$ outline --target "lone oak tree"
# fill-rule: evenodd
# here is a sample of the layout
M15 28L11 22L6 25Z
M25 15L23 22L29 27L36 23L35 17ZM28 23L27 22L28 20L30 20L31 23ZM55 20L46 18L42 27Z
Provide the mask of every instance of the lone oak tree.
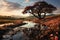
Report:
M34 16L40 19L44 19L46 17L46 13L51 13L56 10L58 9L56 7L52 5L47 3L48 2L42 1L38 1L40 2L36 2L33 6L29 6L25 7L25 8L23 12L24 13L28 13L28 12L32 14ZM43 18L41 14L44 13Z

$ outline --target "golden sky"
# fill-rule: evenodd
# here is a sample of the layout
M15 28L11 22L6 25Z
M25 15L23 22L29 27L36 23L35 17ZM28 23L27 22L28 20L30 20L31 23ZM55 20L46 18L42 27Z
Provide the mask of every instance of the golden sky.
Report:
M7 1L3 0L0 1L1 2L0 5L0 15L5 16L12 16L13 15L18 16L27 17L31 15L29 14L22 14L22 11L25 10L21 8L17 8L19 7L14 5L16 3L8 3ZM29 0L25 0L27 1ZM13 5L12 6L12 4L13 4ZM14 9L14 7L15 7L15 8Z
M17 3L9 2L5 0L0 0L0 15L7 16L15 15L22 16L27 17L25 16L30 16L30 14L24 14L26 15L22 14L22 11L25 9L20 8L19 4ZM60 15L60 8L58 8L58 10L53 13L59 13ZM24 0L27 2L29 2L29 0Z

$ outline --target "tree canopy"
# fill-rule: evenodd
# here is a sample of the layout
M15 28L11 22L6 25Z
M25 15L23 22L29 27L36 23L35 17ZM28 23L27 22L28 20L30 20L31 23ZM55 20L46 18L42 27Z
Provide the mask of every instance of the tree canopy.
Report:
M25 13L29 12L35 16L36 17L40 19L42 18L41 15L43 12L44 14L43 18L45 18L46 14L47 13L51 13L56 10L58 9L56 7L52 5L47 3L48 2L42 1L38 1L40 2L36 2L33 6L28 6L24 9L23 13ZM36 16L36 14L37 14L37 15Z

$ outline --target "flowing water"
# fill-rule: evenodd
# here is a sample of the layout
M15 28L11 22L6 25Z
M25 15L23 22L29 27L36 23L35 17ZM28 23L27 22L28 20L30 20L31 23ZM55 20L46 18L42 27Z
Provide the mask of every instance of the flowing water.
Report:
M25 36L24 36L22 31L18 31L16 30L20 30L18 29L22 27L23 28L31 28L35 26L37 24L32 22L26 21L22 22L24 23L28 23L27 24L14 28L16 32L17 31L16 34L15 33L12 37L11 35L7 33L7 34L3 36L5 38L2 40L13 40L11 39L16 40L25 40ZM11 32L10 30L11 34L13 31Z

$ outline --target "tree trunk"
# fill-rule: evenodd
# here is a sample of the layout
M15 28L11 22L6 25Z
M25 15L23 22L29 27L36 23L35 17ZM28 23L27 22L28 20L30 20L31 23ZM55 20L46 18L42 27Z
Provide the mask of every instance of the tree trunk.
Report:
M46 13L44 13L43 18L43 20L46 16Z
M38 16L40 20L41 18L41 13L39 14L38 12Z

